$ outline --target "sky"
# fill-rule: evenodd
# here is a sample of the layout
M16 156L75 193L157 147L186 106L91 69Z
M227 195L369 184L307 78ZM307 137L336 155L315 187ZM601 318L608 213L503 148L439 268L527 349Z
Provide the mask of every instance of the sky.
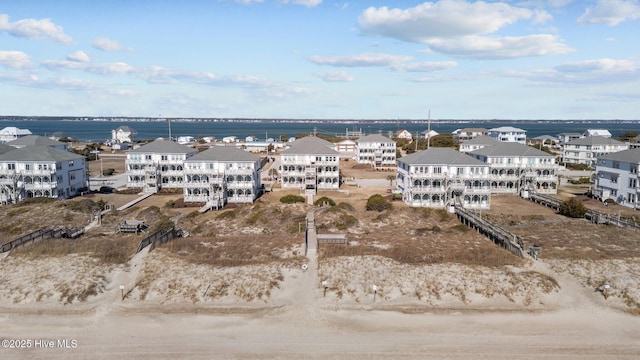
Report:
M640 120L640 0L551 0L485 1L445 0L425 2L418 1L248 0L64 0L54 1L11 0L0 2L0 115L207 118L358 119L611 119Z

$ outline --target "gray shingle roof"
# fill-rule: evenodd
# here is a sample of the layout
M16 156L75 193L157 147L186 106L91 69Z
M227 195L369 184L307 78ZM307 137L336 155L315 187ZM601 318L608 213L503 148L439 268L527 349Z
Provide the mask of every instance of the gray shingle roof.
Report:
M209 149L199 153L186 160L186 162L201 161L216 161L231 162L235 161L252 162L259 160L259 156L237 148L234 146L214 146Z
M54 162L73 160L84 159L84 156L80 155L64 150L57 149L49 146L27 146L23 148L18 148L0 155L0 161L19 161L23 162L32 161L56 161Z
M168 154L187 154L195 152L196 150L190 147L183 145L177 143L173 141L162 139L157 139L152 142L138 148L130 151L130 153L145 153Z
M488 145L499 144L500 142L494 138L493 137L485 136L478 136L474 138L463 142L466 145Z
M497 144L489 146L473 151L470 153L486 156L511 156L534 157L556 157L553 155L526 145L510 142L500 142Z
M573 140L566 143L566 144L571 145L625 145L625 143L616 140L611 138L600 136L589 136L587 137Z
M411 165L482 165L488 166L487 164L468 155L449 148L432 148L407 155L399 159L398 161Z
M15 150L16 149L15 147L0 143L0 154L3 154L9 151Z
M365 136L356 140L356 143L394 143L394 141L382 135L378 134L372 134Z
M599 159L602 159L622 162L640 164L640 149L628 149L619 152L615 152L604 155L599 157Z
M13 146L62 146L67 144L54 140L47 137L36 135L28 135L19 138L15 140L9 142L6 144Z
M282 154L289 155L338 155L339 153L331 148L335 145L327 141L314 136L309 136L295 140L292 144L290 148L283 151Z

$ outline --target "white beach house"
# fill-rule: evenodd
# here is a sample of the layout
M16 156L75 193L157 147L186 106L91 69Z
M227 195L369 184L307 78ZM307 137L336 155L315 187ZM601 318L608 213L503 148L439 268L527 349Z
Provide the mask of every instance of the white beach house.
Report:
M145 192L154 193L163 188L182 188L184 180L184 161L197 153L196 149L168 140L162 139L158 139L150 143L128 152L125 162L127 177L127 188L139 188Z
M260 157L256 155L232 146L215 146L207 150L192 156L184 162L184 202L199 202L206 203L206 208L221 208L228 203L251 203L255 201L262 190L260 174Z
M386 167L396 167L396 142L384 136L377 134L371 134L356 140L356 161L361 164L370 164L373 168Z
M402 194L403 201L410 206L423 207L443 208L448 205L453 205L456 200L466 208L475 209L490 209L490 169L489 165L468 155L449 148L431 148L399 158L397 168L397 188Z
M597 158L607 154L622 151L628 149L629 145L611 138L599 136L591 136L582 138L566 142L563 148L563 162L568 163L588 165L595 169Z
M75 196L86 190L88 182L86 161L84 157L65 150L61 150L48 146L28 146L22 148L4 149L0 157L0 202L4 204L19 202L27 198L35 197L66 198Z
M613 199L616 203L636 209L640 209L640 175L639 171L640 165L640 149L629 149L618 152L608 154L598 157L595 170L596 174L595 187L593 190L593 195L602 200Z
M526 130L508 126L503 127L493 128L488 130L488 135L493 138L501 142L512 142L519 143L525 145L526 143Z
M505 193L520 194L524 190L534 190L541 193L552 194L557 193L558 179L558 166L555 160L555 156L535 148L517 143L499 143L470 152L469 155L489 165L490 169L490 185L492 193Z
M287 189L296 188L307 194L314 194L319 190L338 190L340 185L339 158L339 153L333 149L334 145L327 141L314 136L307 136L296 140L289 145L291 147L281 152L281 167L280 172L281 176L282 188Z

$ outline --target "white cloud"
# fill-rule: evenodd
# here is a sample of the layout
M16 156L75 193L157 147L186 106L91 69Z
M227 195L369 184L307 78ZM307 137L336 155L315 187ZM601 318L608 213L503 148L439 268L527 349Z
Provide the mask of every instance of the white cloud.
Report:
M244 4L261 3L265 1L263 0L235 0L236 3Z
M320 65L327 65L341 67L368 67L381 66L386 67L399 63L413 60L411 56L396 55L373 53L365 53L365 54L342 56L319 56L317 55L308 57L309 60L314 63Z
M134 74L141 71L142 69L121 62L111 63L92 63L64 60L66 61L52 60L45 60L40 63L46 68L52 70L62 69L69 70L83 70L87 72L101 75L124 74Z
M27 54L23 52L19 51L4 51L0 50L0 65L11 68L16 69L20 69L29 68L33 66Z
M391 68L396 71L417 72L433 72L447 70L455 67L459 64L453 61L445 61L441 62L433 62L411 63L394 64Z
M90 61L89 56L84 52L80 50L66 56L67 60L72 61L86 63Z
M96 38L92 44L94 48L104 51L133 51L132 48L125 47L118 42L118 41L106 38Z
M489 59L497 59L547 55L568 53L572 50L555 36L546 34L536 34L520 36L487 36L506 26L522 20L528 20L535 24L540 24L549 21L552 17L548 12L541 10L532 10L503 3L486 3L481 1L472 3L460 0L444 0L434 3L428 2L409 9L367 8L358 19L359 26L363 33L371 35L378 35L406 41L427 44L434 51L458 57Z
M50 19L27 19L19 20L13 23L9 21L9 16L5 14L0 14L0 31L5 31L13 36L19 37L23 37L34 40L47 39L53 40L61 43L68 44L73 41L71 37L65 34L62 27L53 23Z
M555 69L561 72L568 73L605 73L609 74L630 73L636 73L640 70L637 62L626 60L619 60L607 58L601 59L588 60L577 62L573 62L558 66Z
M325 81L330 82L351 82L355 80L352 75L345 71L329 71L325 72L317 72L313 74Z
M615 84L629 82L640 81L640 63L636 61L610 59L606 58L604 59L596 59L577 62L572 62L557 66L552 69L546 69L531 71L524 71L506 70L502 74L506 76L528 79L538 85L551 86L574 86L588 84Z
M319 5L324 1L322 0L281 0L278 2L285 4L289 4L289 3L297 5L301 5L310 8L315 7Z
M637 0L599 0L595 7L591 8L587 8L584 14L578 18L577 22L580 24L606 24L610 26L615 26L623 22L636 20L640 18L640 6Z
M524 8L513 7L504 3L491 3L479 2L471 3L459 0L443 0L435 3L427 2L412 8L404 9L382 7L378 8L371 7L365 10L358 18L359 27L366 34L384 36L410 42L425 43L431 39L452 38L471 35L492 33L507 25L512 24L524 19L540 19L544 17L542 11L537 12Z
M442 39L432 40L429 44L434 51L461 58L488 59L500 59L539 56L570 53L574 50L562 42L554 35L541 34L537 35L532 35L516 37L503 37L469 36L447 40Z

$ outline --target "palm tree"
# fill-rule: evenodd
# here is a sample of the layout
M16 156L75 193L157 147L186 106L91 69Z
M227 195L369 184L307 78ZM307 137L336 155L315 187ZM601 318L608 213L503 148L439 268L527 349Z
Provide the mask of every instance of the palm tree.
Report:
M396 176L394 175L389 175L385 178L390 181L390 183L389 187L392 187L393 183L393 182L396 178Z

